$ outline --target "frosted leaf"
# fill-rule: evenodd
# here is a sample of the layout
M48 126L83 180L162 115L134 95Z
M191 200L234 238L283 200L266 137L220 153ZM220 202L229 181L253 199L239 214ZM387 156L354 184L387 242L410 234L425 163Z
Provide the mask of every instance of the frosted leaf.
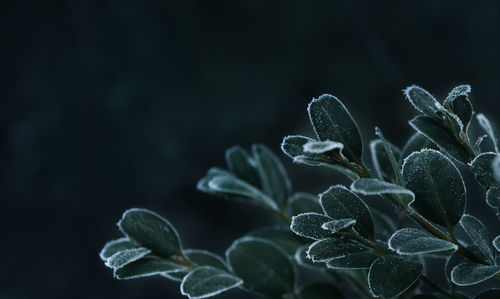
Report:
M303 150L304 152L314 154L325 154L331 151L336 150L340 153L344 147L342 143L326 140L324 141L310 141L305 144L304 143Z
M458 246L450 242L438 238L422 230L410 228L405 228L395 232L388 241L389 248L395 251L399 254L407 255L422 254L445 251L457 251Z
M415 85L412 85L404 90L405 97L417 110L429 116L434 117L439 117L439 112L443 111L444 107L429 93L425 90Z
M396 147L385 138L379 127L375 127L375 133L379 138L381 140L384 152L387 159L391 168L392 168L392 172L388 171L391 175L389 177L395 180L397 184L402 184L401 173L401 169L398 163L400 152L397 158L396 153L400 151Z
M354 254L367 251L370 249L355 241L347 240L337 238L326 238L328 239L319 240L311 244L308 249L306 253L308 258L315 262L326 262L332 259L341 258Z
M380 256L369 252L361 252L342 257L333 259L328 261L326 265L328 269L337 270L349 270L370 269L371 264Z
M207 266L202 266L188 273L182 281L180 288L182 294L187 296L192 299L211 297L233 288L240 286L243 282L241 279L218 268Z
M500 251L500 235L498 236L496 236L492 243L495 248L499 253Z
M362 178L353 182L350 187L353 192L359 193L365 195L385 195L383 194L392 195L402 206L406 206L414 200L415 196L412 191L402 187L398 185L372 178Z
M156 275L164 275L167 273L177 272L186 270L187 269L183 266L168 260L155 257L145 256L147 257L142 258L114 271L114 277L120 280L131 279L145 277Z
M370 141L370 150L372 162L374 166L375 170L377 174L380 179L389 181L395 179L395 174L394 169L391 162L392 158L390 158L388 153L384 146L383 141L379 139ZM395 161L399 161L401 157L401 152L396 146L389 142L391 152L394 157Z
M403 160L412 153L426 148L433 149L438 149L438 148L435 143L428 138L424 135L418 132L415 132L409 139L403 148L400 163Z
M294 216L303 213L311 212L320 213L324 213L319 202L318 196L312 194L304 193L296 193L289 198L288 203L288 214Z
M294 234L288 227L282 226L276 226L272 227L269 227L258 229L246 235L249 236L264 239L272 243L281 249L289 255L294 255L298 247L304 244L304 239Z
M473 109L471 104L468 98L468 94L470 93L471 89L469 85L461 85L454 88L449 94L445 100L443 104L448 110L458 117L465 126L467 126L471 119L473 114Z
M483 223L478 219L470 215L464 215L460 221L461 226L473 242L484 255L489 258L491 262L495 262L496 252L493 246L493 238Z
M371 266L368 275L368 282L371 293L375 296L380 296L384 298L390 298L398 296L410 287L418 278L423 270L423 266L414 260L397 256L388 255L382 256L375 260Z
M309 117L316 133L316 134L321 141L329 140L339 142L344 145L344 153L352 162L360 161L362 154L362 142L358 127L354 120L347 109L342 102L332 95L325 94L316 99L313 99L308 106Z
M488 153L483 153L477 156L471 163L471 171L473 172L476 179L480 184L486 187L489 187L496 183L495 174L494 172L495 168L494 162L495 158L500 157L500 155L492 152L486 152Z
M476 115L476 117L480 125L488 136L491 141L493 145L493 148L496 153L500 153L499 146L498 133L496 129L493 125L485 115L481 113L480 113Z
M323 223L328 222L332 220L331 218L322 214L312 213L305 213L292 217L290 228L297 235L315 240L327 238L332 236L332 233L323 229L322 226Z
M479 283L487 279L492 277L500 272L500 266L491 266L479 264L472 263L464 263L454 267L451 273L451 278L452 282L459 286L467 286Z
M496 181L500 183L500 155L497 155L496 159L493 161L492 166L494 174Z
M355 224L356 220L348 218L344 218L344 219L333 220L328 222L323 223L321 227L325 230L327 230L331 232L331 233L335 233L339 231L343 230Z
M105 264L106 266L114 269L118 269L145 256L152 252L149 249L140 247L142 248L137 248L127 249L118 252L109 257Z
M184 255L193 265L200 266L211 266L228 272L228 268L224 261L218 256L213 253L206 250L192 249L187 249L182 251ZM184 270L186 271L172 272L162 274L162 276L175 281L182 281L185 275L189 273L189 270Z
M225 154L226 162L230 171L237 177L259 188L261 187L260 178L257 172L255 162L250 156L247 151L240 146L234 146L226 150Z
M427 219L444 226L450 229L458 222L464 213L466 202L466 195L465 184L459 171L450 159L437 151L428 149L423 150L412 154L405 159L402 172L406 187L415 194L415 199L411 205Z
M295 261L300 265L304 267L312 269L316 269L316 270L323 267L323 264L319 263L314 263L311 259L307 257L307 251L310 245L304 245L300 247L299 247L296 252L294 256Z
M138 246L135 242L130 240L127 238L122 238L114 240L113 240L106 243L103 248L99 254L100 258L104 261L105 261L114 254L120 251L122 251L126 249L130 249L135 248Z
M339 185L331 187L327 190L319 195L321 205L325 214L335 220L346 218L350 218L356 221L354 228L355 230L365 237L372 239L374 233L372 216L368 207L357 195L353 193L343 186Z
M345 297L342 294L337 288L332 285L328 283L313 283L304 287L298 292L301 299L341 299Z

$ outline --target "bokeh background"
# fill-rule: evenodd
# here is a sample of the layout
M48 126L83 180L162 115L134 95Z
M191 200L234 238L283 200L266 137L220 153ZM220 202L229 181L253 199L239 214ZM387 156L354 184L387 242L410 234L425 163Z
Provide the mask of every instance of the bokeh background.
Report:
M403 98L401 90L412 83L420 84L442 100L453 86L466 82L473 86L472 100L476 109L500 121L500 1L379 1L357 0L331 1L90 1L8 1L0 12L2 33L0 76L2 89L0 105L0 192L2 201L0 263L0 298L180 298L177 283L159 278L117 282L97 256L105 241L119 236L115 223L127 207L144 207L157 211L175 224L186 247L209 249L221 255L234 239L255 227L274 221L257 208L219 199L197 192L194 186L210 166L224 167L224 150L235 143L249 147L253 142L265 143L283 158L297 191L321 192L332 184L348 182L331 172L293 164L278 150L282 137L294 133L311 134L306 112L307 102L323 93L333 93L344 101L360 124L366 144L374 136L373 127L377 124L394 143L401 146L412 133L407 121L415 112ZM492 218L492 211L485 208L480 193L469 194L469 211ZM241 292L235 291L219 298L246 298Z

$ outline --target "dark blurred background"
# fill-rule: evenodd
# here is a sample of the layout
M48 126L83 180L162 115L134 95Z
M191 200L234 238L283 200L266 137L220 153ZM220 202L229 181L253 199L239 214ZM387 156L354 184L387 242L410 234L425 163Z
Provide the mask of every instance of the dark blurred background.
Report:
M186 248L206 248L221 255L234 239L263 224L273 222L260 209L208 196L195 190L196 183L210 166L225 167L224 150L235 143L249 147L254 142L265 143L280 155L293 180L295 190L319 193L331 185L348 181L331 172L293 164L278 150L282 137L294 133L311 134L306 112L307 102L323 93L333 93L344 101L360 124L366 144L373 136L373 126L378 125L393 142L400 146L413 133L407 122L415 110L404 100L401 90L412 83L418 84L443 99L453 86L466 82L473 86L472 100L476 110L500 120L500 1L378 1L356 0L334 1L109 1L8 1L0 12L2 33L0 80L2 88L0 110L1 217L0 298L180 298L177 283L160 278L117 282L99 259L98 252L106 241L120 236L115 224L125 209L133 207L149 208L168 218L178 228ZM481 193L469 194L469 211L492 217L493 212L485 208ZM242 292L234 291L220 298L242 296Z

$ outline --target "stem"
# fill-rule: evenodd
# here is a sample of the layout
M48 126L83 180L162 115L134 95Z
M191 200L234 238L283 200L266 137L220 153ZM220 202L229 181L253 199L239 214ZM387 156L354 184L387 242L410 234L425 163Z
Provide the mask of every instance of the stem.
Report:
M453 294L444 289L440 286L435 283L430 279L424 275L420 275L420 277L419 277L421 281L427 284L436 291L445 296L450 298L454 298Z

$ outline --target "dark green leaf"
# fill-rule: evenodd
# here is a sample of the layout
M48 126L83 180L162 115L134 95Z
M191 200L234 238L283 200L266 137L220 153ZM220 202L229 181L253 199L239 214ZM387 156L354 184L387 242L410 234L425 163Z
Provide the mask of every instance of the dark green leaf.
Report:
M155 257L145 257L118 269L114 271L115 278L120 279L130 279L144 277L161 274L164 274L181 271L185 271L187 269L183 266L175 263L168 260L162 259Z
M416 152L407 157L404 163L402 172L406 187L414 192L415 196L415 200L412 204L423 216L438 224L451 228L458 222L464 213L466 201L466 195L465 186L461 174L451 160L436 150L425 149L419 152Z
M419 263L413 260L397 256L388 255L386 256L382 256L375 260L371 266L368 276L368 281L370 289L373 295L385 298L391 298L399 295L411 286L418 278L423 270L423 266Z
M443 104L446 109L458 116L464 125L467 126L471 119L473 114L473 109L471 104L468 98L468 94L470 93L471 89L469 85L461 85L454 88L449 94L445 100Z
M464 263L454 267L451 273L451 278L452 282L460 286L467 286L479 283L499 273L500 273L500 266L491 266L479 264L472 263Z
M410 228L405 228L395 232L389 240L389 245L390 249L397 251L398 254L405 254L409 255L416 254L421 254L445 251L454 251L458 249L458 246L450 242L438 238L422 230Z
M438 149L436 145L428 138L424 135L418 132L415 132L410 138L407 142L403 148L401 157L401 161L412 153L418 151L419 151L425 148L436 149Z
M476 117L480 125L488 136L493 146L493 150L497 153L500 153L499 146L498 133L495 127L494 126L484 114L480 113L476 115Z
M492 289L481 293L475 296L474 299L496 299L500 298L500 289Z
M205 250L191 249L187 249L183 251L184 256L193 264L197 266L211 266L225 271L229 271L224 261L218 256L210 252ZM172 280L181 281L186 274L189 273L189 270L183 271L175 272L164 274L164 276Z
M361 244L355 241L346 240L338 238L329 238L327 239L319 240L310 245L306 255L314 262L326 262L333 259L342 258L354 254L368 251L369 249Z
M343 257L330 260L327 263L327 268L335 270L351 270L366 269L370 269L371 264L380 256L370 252L360 252Z
M306 286L299 291L300 299L339 299L344 298L342 294L338 289L331 285L326 283L314 283Z
M492 187L486 192L486 201L489 206L493 208L497 209L497 214L499 214L500 212L500 185L496 185Z
M260 144L256 144L252 146L253 155L257 164L257 168L261 181L262 190L281 207L285 206L286 201L291 191L291 184L285 169L281 162L272 151L265 146Z
M309 212L324 213L319 202L318 196L312 194L304 193L296 193L289 198L288 203L288 213L293 216L296 215Z
M327 222L323 223L322 228L331 232L331 233L335 233L342 230L354 225L356 222L356 220L349 218L345 218L343 219L334 220Z
M135 208L126 211L118 223L120 229L128 238L149 249L158 256L167 257L181 253L181 247L178 235L175 229L170 223L169 221L151 211L144 209L139 209Z
M193 299L198 298L204 298L214 296L227 290L237 287L243 283L241 279L221 269L209 266L203 266L192 271L184 277L180 287L181 293Z
M384 240L388 240L396 230L396 227L393 222L389 217L382 213L374 209L371 209L371 212L374 224L375 232L375 239Z
M498 236L496 236L492 243L495 248L499 253L500 251L500 235Z
M132 241L127 238L119 238L121 239L112 240L105 244L99 255L102 260L105 261L110 257L116 253L123 250L135 248L139 245Z
M467 164L472 159L468 153L457 140L454 135L437 121L427 116L418 116L408 122L410 125L419 132L424 135L428 138L433 142L439 146L439 148L458 161Z
M299 265L312 269L317 269L322 268L323 264L319 263L315 263L310 259L309 259L307 255L307 251L310 245L305 245L298 248L294 256L295 260Z
M267 228L259 229L248 234L250 236L264 239L272 243L280 248L285 252L290 255L294 255L298 247L304 244L304 239L297 236L287 227L277 226Z
M486 152L488 153L483 153L477 156L471 163L471 171L473 172L476 179L480 184L488 188L496 183L496 181L493 166L493 162L496 157L500 157L500 155L492 152Z
M464 215L460 221L461 226L473 242L484 255L489 258L491 262L494 262L495 260L496 253L492 243L493 242L493 238L483 223L478 219L470 215Z
M246 289L267 295L273 297L278 297L286 293L293 291L295 278L293 266L285 253L269 242L255 238L249 237L245 237L234 242L226 253L227 260L238 277L243 279Z
M146 248L141 247L139 248L125 249L114 254L105 262L106 266L114 269L118 269L139 259L145 256L152 251Z
M377 150L377 142L374 146L372 153L372 158L375 167L379 175L382 180L387 179L385 180L393 181L400 185L402 184L401 172L401 168L398 162L400 160L401 154L398 148L387 140L380 129L377 126L374 131L379 138L382 149L379 145ZM373 152L373 151L375 151L375 156Z
M407 189L398 185L372 178L362 178L353 182L350 187L352 191L365 195L391 195L394 200L398 202L402 206L406 206L411 203L414 199L414 193Z
M352 162L360 161L362 154L362 142L358 127L349 112L340 100L333 96L325 94L321 96L317 99L313 99L308 106L309 117L316 133L316 134L321 141L325 141L327 140L339 142L344 145L344 153Z
M332 233L322 228L322 223L328 222L332 220L331 218L322 214L314 213L305 213L292 217L290 228L294 233L300 236L316 240L327 238L332 236Z
M368 207L357 195L353 193L343 186L338 185L331 187L320 195L320 203L326 215L335 220L346 218L350 218L356 220L356 223L353 228L362 235L369 238L373 238L373 233L374 233L372 216Z
M500 155L497 155L497 158L493 161L492 166L494 174L496 181L500 183Z
M405 96L416 109L421 112L431 117L438 118L442 115L444 108L432 95L425 90L415 85L412 85L404 90Z
M450 256L447 260L445 266L445 271L446 277L450 282L451 280L451 273L454 267L456 267L456 266L470 261L469 259L465 257L460 252L456 252ZM468 245L470 246L465 247L475 255L481 258L487 259L481 252L477 247Z
M243 180L260 189L260 178L256 169L255 161L249 155L246 150L239 146L234 146L226 150L225 156L227 164L229 169L234 175Z

